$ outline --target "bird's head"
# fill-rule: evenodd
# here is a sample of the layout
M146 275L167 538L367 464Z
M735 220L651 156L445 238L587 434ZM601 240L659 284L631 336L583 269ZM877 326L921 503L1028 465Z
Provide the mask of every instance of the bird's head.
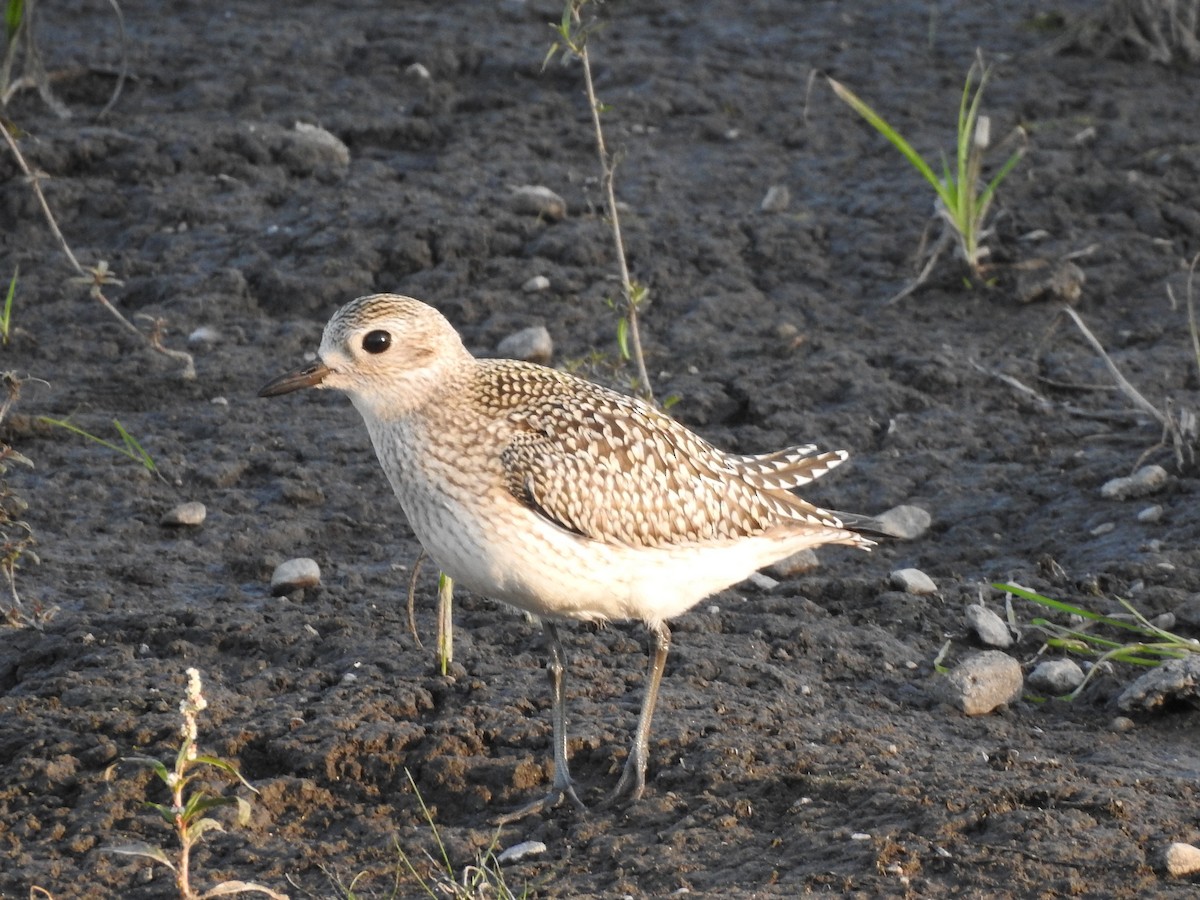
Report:
M471 358L454 328L436 309L412 298L390 294L377 294L356 299L337 311L325 328L316 361L303 369L275 378L260 390L259 396L276 396L309 387L338 389L348 394L362 415L384 420L402 416L422 406L446 386L454 370Z

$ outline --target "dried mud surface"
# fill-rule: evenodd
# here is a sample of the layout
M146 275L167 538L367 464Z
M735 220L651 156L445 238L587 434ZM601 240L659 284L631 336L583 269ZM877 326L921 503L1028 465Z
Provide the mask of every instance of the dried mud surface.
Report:
M654 295L643 323L657 391L681 397L672 413L722 446L748 453L809 441L853 455L811 498L865 513L913 502L934 515L928 535L866 554L830 548L817 569L766 591L743 584L679 618L655 727L647 797L631 809L559 810L503 829L501 846L540 839L548 851L506 868L509 886L547 897L841 893L858 896L1193 896L1196 885L1164 875L1158 856L1170 841L1196 841L1200 734L1195 711L1170 709L1114 731L1114 698L1132 672L1102 677L1076 703L1022 701L996 715L968 719L936 702L933 659L948 638L951 662L973 651L962 609L1005 579L1099 606L1120 593L1195 636L1200 483L1158 452L1172 479L1151 499L1104 501L1098 491L1158 441L1158 427L1135 416L1055 302L1020 303L1016 263L1074 254L1087 279L1077 309L1150 400L1195 408L1200 399L1183 298L1185 262L1199 249L1197 72L1047 51L1030 4L877 4L701 1L607 4L593 52L610 141L621 154L619 182L632 267ZM145 444L166 477L58 430L24 427L7 436L38 468L13 475L43 562L18 573L26 608L58 609L41 630L6 628L0 638L0 897L23 898L37 885L59 898L173 896L169 873L101 848L167 836L143 801L165 799L126 755L170 755L187 666L203 672L210 706L201 722L204 749L235 759L259 790L250 827L212 836L195 857L197 887L240 877L301 897L333 897L356 876L359 896L390 896L400 845L419 862L433 842L405 773L410 771L458 868L494 837L487 816L533 797L549 778L550 718L538 628L481 597L459 596L453 673L437 675L432 654L434 572L419 578L420 650L405 626L404 589L417 548L348 401L325 393L262 402L256 388L304 359L337 304L377 289L409 293L438 305L482 354L518 328L544 323L556 341L556 358L615 382L612 260L578 66L542 65L557 3L124 3L134 77L107 120L94 121L112 86L116 30L105 4L43 3L42 47L73 120L59 121L30 93L8 107L68 238L85 262L105 258L126 283L110 292L127 314L165 317L173 346L204 325L217 336L196 348L196 381L139 347L74 284L11 157L0 152L0 276L21 265L15 333L0 367L30 376L17 412L61 417L108 436L115 417ZM814 66L855 86L927 153L949 145L962 78L978 45L996 65L984 102L997 136L1025 124L1031 150L1001 192L994 289L967 289L950 263L914 298L883 305L909 278L931 198L917 176L819 82L804 106ZM568 629L570 754L586 801L594 804L615 782L637 711L646 656L640 628ZM269 596L272 567L295 555L320 562L323 586L281 599ZM571 215L555 223L513 210L510 189L542 183L565 196ZM350 148L345 166L295 140L296 121L327 128ZM934 577L940 592L924 599L888 590L888 573L910 565ZM161 515L185 499L207 504L202 528L166 528ZM791 206L770 214L758 208L770 185L788 186ZM1030 634L1014 652L1030 663L1040 643ZM532 275L548 276L549 291L522 292ZM1040 404L997 373L1040 391Z

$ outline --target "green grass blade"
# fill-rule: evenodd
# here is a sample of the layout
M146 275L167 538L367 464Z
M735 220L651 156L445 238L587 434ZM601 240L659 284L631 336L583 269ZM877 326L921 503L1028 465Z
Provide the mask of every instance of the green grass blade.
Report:
M1025 152L1023 147L1011 155L988 183L981 195L979 203L980 219L986 213L996 189L999 185L1023 157Z
M121 445L104 439L66 421L47 416L38 416L38 422L65 429L101 446L105 447L142 464L151 473L158 474L156 466L153 460L140 444L121 424L118 419L113 419L113 423L122 439Z
M1006 583L992 583L993 587L1050 608L1070 614L1077 615L1083 618L1144 635L1145 630L1139 625L1089 611L1076 606L1049 598L1023 588Z
M899 150L902 154L922 175L930 183L946 205L950 205L944 193L943 183L925 160L888 122L846 86L831 78L826 78L836 95L853 109Z
M20 26L24 18L24 9L25 5L24 0L8 0L5 6L4 17L7 42L11 42Z
M121 424L118 419L113 418L113 424L119 433L125 445L126 453L130 458L140 461L145 468L152 473L157 472L155 464L150 456L139 443Z
M423 816L431 830L447 872L453 881L454 870L446 848L431 813L426 804L409 770L405 768L405 773L417 799Z
M617 340L621 358L625 361L631 360L631 353L629 343L629 321L628 317L621 317L618 322L617 336Z
M66 421L46 416L40 416L37 421L67 430L83 437L88 440L127 456L127 448L105 440L93 434Z
M19 272L19 266L16 266L7 290L2 314L0 314L0 334L3 344L7 345L10 337L12 311Z
M1091 647L1096 647L1110 649L1118 649L1126 645L1119 642L1104 638L1089 632L1072 629L1057 625L1044 619L1033 619L1030 624L1034 627L1038 628L1049 635L1048 643L1078 652L1089 652Z

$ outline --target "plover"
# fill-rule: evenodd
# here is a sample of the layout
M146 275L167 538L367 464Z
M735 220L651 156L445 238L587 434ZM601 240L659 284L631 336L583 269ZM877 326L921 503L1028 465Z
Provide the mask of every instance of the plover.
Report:
M309 387L341 389L363 416L379 461L417 537L433 560L460 586L531 613L542 621L553 695L553 784L548 795L498 819L508 822L568 799L583 809L568 769L564 700L565 658L556 622L639 620L651 634L650 662L641 711L624 769L611 799L640 799L645 787L650 727L670 642L667 621L774 561L825 543L869 549L874 543L862 533L882 530L871 518L817 508L791 493L846 460L845 451L818 452L811 444L754 456L725 453L649 404L566 373L526 362L474 358L449 322L435 308L408 297L380 293L355 300L338 310L325 328L316 362L263 386L260 396L274 396Z

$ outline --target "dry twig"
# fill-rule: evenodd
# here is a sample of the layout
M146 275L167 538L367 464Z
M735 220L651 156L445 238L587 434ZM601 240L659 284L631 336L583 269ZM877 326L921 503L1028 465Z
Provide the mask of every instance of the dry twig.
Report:
M196 374L193 357L187 352L168 348L162 342L162 321L154 318L151 333L147 336L121 313L104 294L103 287L110 284L121 285L121 281L113 276L106 261L100 260L94 267L84 268L76 257L58 225L41 188L39 175L32 170L15 140L7 128L0 126L0 131L35 193L44 216L62 251L77 274L70 282L88 287L88 294L98 302L128 331L147 343L151 349L183 364L182 379L195 380Z

